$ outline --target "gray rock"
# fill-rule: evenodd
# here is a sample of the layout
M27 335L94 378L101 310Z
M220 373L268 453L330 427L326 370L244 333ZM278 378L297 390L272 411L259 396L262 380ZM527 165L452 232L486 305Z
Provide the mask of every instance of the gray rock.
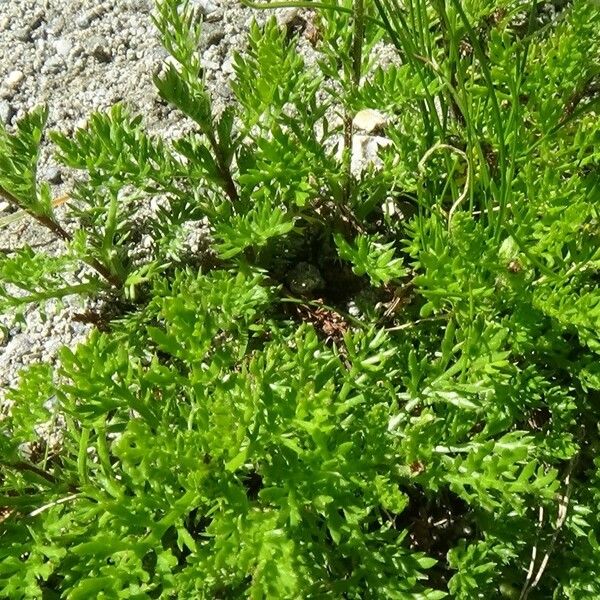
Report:
M53 55L45 62L43 68L43 72L51 74L56 74L63 70L64 62L64 57L57 55Z
M218 23L206 22L203 27L202 38L200 44L201 48L207 48L219 44L225 37L225 32L222 24Z
M303 296L308 296L321 289L325 286L325 282L319 270L316 266L306 262L299 262L287 276L287 282L290 289L293 293Z
M87 13L83 13L75 19L75 25L79 28L84 29L90 26L90 17Z
M49 183L58 184L62 183L62 174L60 170L57 166L51 166L47 168L45 174L45 178Z
M65 26L65 21L62 15L58 15L49 25L46 32L55 36L59 35L64 30Z
M27 23L16 31L16 37L19 41L26 42L31 42L36 35L37 30L45 24L43 12L28 13L29 18Z
M13 70L8 74L4 80L0 82L0 98L4 98L11 99L18 93L20 85L24 78L24 73L20 70Z
M89 39L87 46L88 46L88 53L101 63L106 63L111 61L113 57L113 51L111 46L105 38L101 36L94 36Z
M0 122L5 124L9 123L12 116L13 112L12 108L10 104L7 100L0 100Z
M219 7L211 0L191 0L190 3L191 7L199 11L201 15L207 16L217 11Z
M221 67L222 73L229 75L233 75L235 72L234 66L233 65L233 61L232 57L228 57L224 62Z

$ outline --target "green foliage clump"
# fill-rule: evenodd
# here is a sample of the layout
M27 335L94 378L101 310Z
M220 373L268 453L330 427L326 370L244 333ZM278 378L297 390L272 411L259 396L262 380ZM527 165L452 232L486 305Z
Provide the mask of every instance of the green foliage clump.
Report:
M37 182L36 169L45 111L33 111L11 131L0 130L0 193L66 243L64 255L46 256L27 247L0 257L0 297L5 308L72 294L102 295L127 309L111 321L95 315L101 327L76 349L62 349L59 366L33 365L7 395L12 406L0 422L0 596L10 598L414 598L582 599L600 597L599 367L598 212L600 125L597 109L600 6L583 0L548 3L514 1L344 0L307 13L317 60L308 63L297 48L306 42L271 19L250 28L247 51L235 56L234 103L216 115L197 52L201 23L187 4L160 0L153 19L173 60L156 79L159 94L195 122L196 130L169 144L145 133L141 120L120 106L91 118L73 137L51 134L64 164L88 173L71 194L68 229L58 220L47 184ZM386 113L378 162L353 169L353 116L367 107ZM211 251L205 256L187 255L180 241L186 229L208 222ZM389 66L373 66L382 40L397 52ZM161 200L143 223L137 217L141 203ZM135 247L142 234L150 237L150 251L141 257Z

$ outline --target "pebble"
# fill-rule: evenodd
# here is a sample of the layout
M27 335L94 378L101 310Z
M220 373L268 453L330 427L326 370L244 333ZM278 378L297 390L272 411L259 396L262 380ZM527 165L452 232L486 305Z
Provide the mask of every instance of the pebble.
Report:
M231 57L228 57L222 65L222 73L229 75L233 75L235 72L233 60Z
M215 46L221 42L225 37L225 32L221 24L217 23L212 23L208 22L204 24L202 35L202 38L200 42L200 46L204 48L208 48L212 46Z
M106 39L100 36L94 36L89 39L87 46L90 54L97 60L102 63L110 62L112 58L112 53L111 46Z
M56 74L60 72L63 68L64 62L64 58L58 55L53 55L44 63L43 72L51 74Z
M276 19L279 26L287 26L287 25L301 17L300 8L296 7L292 7L290 8L286 8L280 9L277 13Z
M292 37L305 31L307 26L307 22L299 8L288 8L279 10L276 18L278 25L286 30L288 37Z
M353 125L357 128L367 133L373 133L382 131L388 123L387 117L377 110L371 109L365 109L358 112L353 119Z
M44 23L44 13L39 11L35 11L27 14L29 18L25 20L26 24L15 32L15 34L18 40L24 42L31 42Z
M64 18L59 14L50 24L47 29L47 32L55 36L59 35L65 27L65 22Z
M194 8L199 11L201 15L207 16L217 11L219 7L210 0L191 0L190 4L192 8Z
M0 100L0 123L6 124L9 122L12 115L12 110L11 106L9 102L5 100Z
M71 51L74 45L68 39L60 38L53 43L53 47L56 53L60 56L66 57Z
M51 166L46 170L45 179L49 182L55 184L60 184L62 181L62 175L60 169L56 166Z
M75 25L79 28L83 29L87 28L90 24L90 18L88 14L84 13L80 15L75 19Z
M7 88L12 89L16 88L22 81L24 79L24 75L23 71L17 69L10 72L6 78L5 77L4 83Z

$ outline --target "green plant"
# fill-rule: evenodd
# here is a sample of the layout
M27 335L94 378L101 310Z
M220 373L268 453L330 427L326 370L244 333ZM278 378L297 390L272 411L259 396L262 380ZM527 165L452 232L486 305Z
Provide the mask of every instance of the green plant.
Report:
M81 227L73 232L61 224L54 208L48 184L38 182L36 173L40 142L46 118L45 109L37 109L22 119L12 134L0 127L0 194L16 207L22 209L66 244L66 251L60 256L46 255L27 247L2 257L0 267L3 283L10 283L12 290L3 286L1 297L4 308L76 293L94 295L107 288L123 291L134 271L128 263L126 238L131 216L130 198L121 193L126 184L145 181L149 173L140 171L147 169L151 159L164 160L159 147L152 148L152 143L139 130L139 119L131 119L118 105L108 115L94 115L87 131L79 131L72 142L57 134L54 138L63 152L62 159L69 166L88 169L89 181L78 186L73 196L78 202L72 205L67 216L75 219ZM81 282L68 284L76 270L83 264L90 267ZM13 289L20 288L21 294Z
M297 51L299 41L271 20L250 28L247 51L235 57L234 104L216 116L195 48L202 29L190 6L161 0L154 20L174 61L156 81L160 94L194 121L198 130L168 145L145 134L139 120L120 108L95 117L72 139L53 135L65 164L88 171L88 179L77 187L70 212L88 232L72 234L65 257L44 257L27 248L4 261L3 282L23 287L32 299L103 289L102 273L77 287L60 274L78 261L108 269L114 296L137 300L134 306L76 349L62 349L60 366L34 365L9 394L13 407L1 423L0 591L7 598L485 598L593 598L600 595L598 404L600 397L598 255L599 123L597 116L600 7L582 0L559 6L558 18L546 22L536 1L342 0L336 3L289 3L314 9L318 59L308 66ZM1 138L11 160L0 162L2 191L50 229L58 225L47 190L33 178L42 113L35 113ZM365 107L386 111L388 144L379 151L381 166L352 171L353 116ZM164 196L166 202L143 225L153 241L152 253L140 260L132 255L130 231L141 199ZM206 218L211 227L212 258L186 256L179 243L185 227ZM382 39L394 45L399 59L386 68L370 64Z

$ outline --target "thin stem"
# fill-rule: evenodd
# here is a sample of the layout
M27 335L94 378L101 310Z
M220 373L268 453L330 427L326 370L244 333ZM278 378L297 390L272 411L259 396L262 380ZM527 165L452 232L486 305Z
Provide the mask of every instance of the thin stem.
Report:
M362 65L362 57L365 31L364 12L364 0L355 0L353 14L354 27L352 44L353 82L356 89L360 84Z
M14 463L2 462L1 464L9 468L21 471L28 471L33 473L53 484L56 483L56 478L49 473L32 464L25 461L18 461Z
M7 296L8 299L14 301L15 304L23 304L36 302L40 302L51 299L62 298L66 296L80 294L97 291L97 289L88 283L83 283L65 287L57 290L51 290L43 292L34 293L24 297Z
M390 0L374 0L375 4L386 29L393 43L399 51L403 52L407 61L414 69L422 85L425 98L424 102L420 101L422 115L427 137L427 145L433 144L435 137L435 125L441 133L443 129L433 98L429 90L429 83L421 66L420 62L427 64L427 57L421 57L417 51L411 32L406 21L399 8L393 5L389 5Z
M302 306L313 306L319 308L323 308L329 311L337 314L341 316L346 320L351 322L362 329L368 329L368 326L359 319L346 312L330 306L319 301L295 298L290 296L287 296L280 299L281 302L295 304Z
M448 320L452 315L439 315L441 316L429 317L415 320L401 325L385 328L385 331L390 332L402 331L413 328L421 324L426 323L440 321Z
M29 214L26 210L21 209L4 217L0 218L0 228L4 227L10 224L20 220ZM69 198L69 194L64 194L52 200L52 207L55 208L65 203ZM0 194L3 192L0 188Z
M351 85L352 95L354 96L359 87L362 73L362 60L365 30L364 11L364 0L354 0L352 13L353 17L353 28L351 46ZM344 200L346 204L349 200L352 193L352 152L353 128L353 118L346 108L346 113L344 119L344 151L343 156L345 164L345 175L346 179L344 189Z
M506 131L496 88L489 66L489 59L483 50L476 34L459 0L450 0L469 35L469 38L475 54L480 64L483 76L486 82L491 104L492 113L496 128L496 132L498 140L499 168L502 178L506 177L508 171L507 166L507 156L505 144L506 140ZM508 196L507 192L508 186L505 179L504 183L501 187L499 197L500 206L503 207L497 222L501 223L501 217L506 205L508 202Z
M318 2L306 1L287 1L264 3L259 3L248 0L240 0L241 4L250 8L262 10L271 10L281 8L303 8L310 9L329 10L340 13L353 14L353 9L341 6ZM365 16L365 21L382 27L386 27L383 22L373 17Z
M29 517L34 517L40 514L46 510L53 507L76 499L79 497L79 494L71 494L71 495L64 497L54 501L48 503L36 509L29 513Z
M57 222L51 216L37 213L28 208L24 208L25 212L43 226L52 232L58 238L67 243L72 242L72 236ZM113 286L117 288L121 287L123 282L116 276L104 265L94 258L84 259L83 260ZM21 202L12 194L4 188L0 188L0 196L2 196L12 204L21 208Z
M25 211L42 225L51 231L55 235L62 240L69 243L72 239L71 235L57 222L49 216L37 214L29 209Z
M534 569L530 565L525 583L520 593L519 600L527 600L531 590L538 585L546 568L551 555L554 550L560 532L566 520L570 499L572 487L571 477L576 459L575 456L569 463L564 482L566 487L565 493L559 496L558 512L553 534L547 549L538 568L535 578L533 578L533 573ZM532 551L532 562L537 552L537 540ZM539 526L541 527L541 518Z
M213 132L211 131L206 131L205 133L213 150L216 160L220 175L223 180L223 187L229 198L232 202L236 202L239 200L239 196L233 177L224 157L219 144Z
M113 287L118 288L122 287L123 282L120 278L113 274L101 263L96 259L92 258L90 259L83 259L85 263L89 265L113 286Z
M462 150L448 144L438 143L429 149L420 160L418 166L419 172L423 173L426 162L432 155L432 154L441 149L447 149L459 155L465 160L467 167L466 177L463 191L453 204L447 214L448 229L450 229L452 218L455 212L459 207L467 196L470 188L470 178L471 180L470 165L467 156Z

